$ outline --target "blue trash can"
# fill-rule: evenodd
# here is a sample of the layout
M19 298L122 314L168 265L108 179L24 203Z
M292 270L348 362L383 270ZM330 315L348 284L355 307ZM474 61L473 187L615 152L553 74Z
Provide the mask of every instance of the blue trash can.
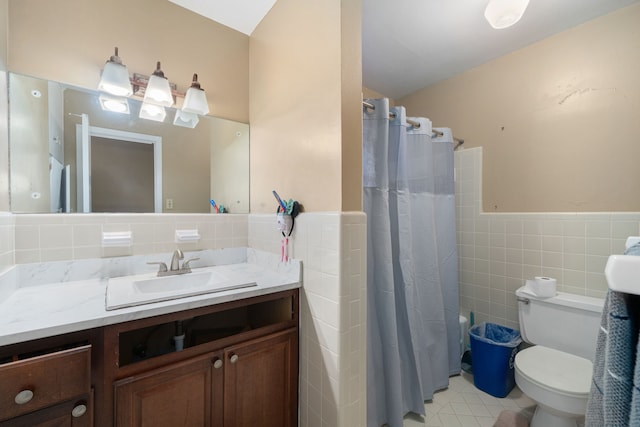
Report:
M474 383L475 387L495 397L506 397L515 385L514 370L514 363L519 345L522 341L519 331L515 330L493 323L483 322L472 327L469 331L473 369Z

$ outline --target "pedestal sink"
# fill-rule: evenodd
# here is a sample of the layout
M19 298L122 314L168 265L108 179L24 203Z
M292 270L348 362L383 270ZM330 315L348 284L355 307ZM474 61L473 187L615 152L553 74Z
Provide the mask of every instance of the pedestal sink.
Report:
M214 266L209 268L194 269L191 273L159 277L154 274L148 274L110 278L107 285L106 298L106 310L111 310L198 295L225 291L234 289L258 286L255 282L243 282L233 281L224 275L214 270Z

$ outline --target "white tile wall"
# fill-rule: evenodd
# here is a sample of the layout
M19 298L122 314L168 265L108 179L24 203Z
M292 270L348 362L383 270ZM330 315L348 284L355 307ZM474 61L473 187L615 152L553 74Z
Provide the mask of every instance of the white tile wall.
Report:
M303 261L303 287L301 291L300 376L300 425L304 427L357 427L366 425L366 373L365 369L366 293L366 219L363 213L304 213L297 217L294 232L290 241L290 255ZM279 253L282 237L275 224L275 215L249 215L249 247Z
M541 275L557 278L560 291L603 298L607 288L604 273L604 266L610 254L623 252L626 237L630 235L640 235L640 213L603 212L599 213L481 213L482 163L482 147L457 151L455 155L456 183L456 217L460 280L460 297L461 313L475 312L477 322L488 321L518 328L517 306L514 291L528 279Z
M9 213L0 212L0 272L10 267L14 264L14 250L15 246L14 239L14 216Z
M171 252L177 247L184 250L211 249L230 247L245 247L248 243L247 215L182 214L178 215L162 214L32 214L12 215L15 226L15 264L121 256ZM101 247L102 232L131 231L133 235L133 245L129 247ZM175 229L197 229L202 239L196 242L175 243ZM3 227L0 221L0 234Z

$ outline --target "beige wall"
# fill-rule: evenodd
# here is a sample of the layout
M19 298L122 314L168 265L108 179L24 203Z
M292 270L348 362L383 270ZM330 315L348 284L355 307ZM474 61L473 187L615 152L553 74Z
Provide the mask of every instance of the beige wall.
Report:
M283 198L292 198L302 203L306 211L336 211L344 208L361 210L361 164L360 67L360 50L353 48L360 38L359 7L337 0L318 2L301 2L293 0L279 0L252 35L250 43L251 205L251 212L275 212L276 202L271 193L275 188ZM347 167L354 169L347 174L342 170Z
M342 111L342 193L341 211L362 211L362 108L360 103L361 99L362 75L361 4L361 0L344 0L341 5L341 37Z
M9 70L16 72L89 88L96 88L104 62L112 55L115 46L119 47L120 55L131 75L135 72L148 75L155 69L156 61L161 61L166 77L183 92L190 84L193 73L197 73L210 103L210 115L248 122L248 61L249 37L184 9L167 1L143 0L130 1L124 0L46 0L9 0Z
M398 100L396 104L405 106L412 116L424 115L432 119L436 126L447 126L470 147L482 146L484 151L482 199L484 212L597 211L640 211L640 169L637 164L640 154L640 47L640 4L636 4L559 34Z
M309 210L361 210L361 126L359 101L361 89L360 18L360 2L335 1L316 5L286 3L275 7L251 37L252 70L261 70L251 77L252 93L252 169L252 212L270 212L276 207L270 190L277 189L283 197L298 199ZM197 71L210 100L211 114L245 122L249 121L249 37L188 12L168 2L139 1L134 4L123 0L85 3L79 0L53 0L42 3L31 0L9 0L9 68L13 71L91 88L97 85L100 69L116 44L130 72L150 73L156 60L161 60L167 77L185 91L192 72ZM152 5L156 20L140 19ZM117 30L100 31L102 22L105 26L118 21ZM196 42L191 46L178 36L186 33ZM172 26L170 32L158 22Z

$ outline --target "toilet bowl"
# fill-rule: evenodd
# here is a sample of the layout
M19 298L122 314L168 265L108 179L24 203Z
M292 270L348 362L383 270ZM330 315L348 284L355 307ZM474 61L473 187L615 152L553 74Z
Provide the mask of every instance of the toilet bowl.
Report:
M591 384L592 372L592 362L584 358L539 345L531 347L520 352L516 355L515 366L515 380L522 392L538 403L537 414L531 427L568 426L576 426L576 420L585 414Z
M517 292L522 340L536 345L520 351L516 356L514 366L516 383L523 393L536 402L537 406L530 427L576 427L578 421L584 417L591 385L593 360L601 313L604 301L600 299L560 293L556 297L541 299L529 295L520 288Z

